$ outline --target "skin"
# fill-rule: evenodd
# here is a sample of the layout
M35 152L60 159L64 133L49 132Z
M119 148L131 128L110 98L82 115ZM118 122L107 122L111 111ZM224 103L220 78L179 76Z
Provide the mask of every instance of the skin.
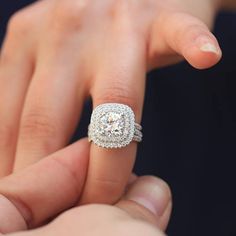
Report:
M221 2L222 8L226 10L235 10L236 8L236 1L234 0L225 0Z
M128 104L133 110L136 116L136 122L140 123L141 119L145 87L145 74L152 69L178 62L184 58L194 67L200 69L208 68L216 64L221 59L221 51L216 39L209 30L213 25L215 13L219 7L219 2L211 0L198 1L192 0L144 0L138 1L128 0L106 0L102 1L76 0L42 0L16 13L10 20L0 59L0 94L1 98L0 109L0 163L0 176L4 176L22 169L38 161L44 157L66 146L75 129L79 120L83 103L88 96L92 97L94 107L102 103L113 102ZM109 150L100 148L93 144L89 148L90 157L85 184L78 204L93 203L107 203L112 204L118 201L122 195L131 173L136 155L137 143L132 143L125 148Z
M47 157L35 164L0 180L0 234L9 234L18 236L55 235L86 235L90 236L97 235L156 235L163 235L162 231L166 228L170 215L172 203L170 190L167 184L160 179L151 176L133 177L122 198L113 206L98 204L92 204L84 206L76 207L76 202L80 197L85 180L89 157L87 140L82 140L70 146ZM58 216L59 212L65 212ZM50 220L57 216L53 221Z

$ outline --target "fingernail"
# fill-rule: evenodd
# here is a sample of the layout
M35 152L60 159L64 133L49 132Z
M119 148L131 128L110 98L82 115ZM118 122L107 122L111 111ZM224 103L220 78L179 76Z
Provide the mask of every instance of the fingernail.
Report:
M0 228L3 234L10 233L27 229L27 227L26 223L24 219L17 209L7 198L0 194Z
M161 180L157 178L148 176L147 177L143 177L137 181L137 183L132 186L127 193L126 198L135 202L141 205L146 208L150 211L157 216L162 216L170 201L171 196L170 195L170 191L167 185Z
M201 52L202 51L205 52L209 52L217 54L219 54L219 51L215 45L211 43L206 43L204 44L200 47Z

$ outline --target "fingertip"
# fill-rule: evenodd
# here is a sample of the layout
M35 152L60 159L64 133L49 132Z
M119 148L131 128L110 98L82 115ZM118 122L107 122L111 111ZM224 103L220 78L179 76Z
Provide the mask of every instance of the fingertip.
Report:
M171 192L169 187L166 182L156 177L152 176L145 176L138 178L129 188L124 199L129 200L131 200L143 206L144 207L156 216L156 218L160 219L166 211L166 210L168 206L171 201Z
M190 42L188 46L183 47L182 53L184 57L194 68L199 69L206 69L211 67L217 64L220 60L222 56L222 52L220 47L216 39L214 41L210 36L209 38L203 37L200 36L199 38L192 42Z
M73 143L70 148L72 147L74 149L80 152L80 153L87 154L88 154L89 150L90 143L89 142L87 137L83 138Z
M215 36L211 32L206 24L199 19L195 17L185 13L181 13L170 14L167 18L165 23L164 32L165 38L171 49L176 52L180 55L184 57L192 66L198 69L204 69L209 68L213 66L218 63L222 55L222 53L218 42Z
M76 158L76 159L80 158L84 159L88 159L90 147L89 149L89 145L90 146L89 142L87 138L83 138L75 142L63 149L56 152L57 153L52 154L52 156L54 156L57 158L61 159ZM66 153L66 155L63 154ZM50 158L51 154L49 157Z

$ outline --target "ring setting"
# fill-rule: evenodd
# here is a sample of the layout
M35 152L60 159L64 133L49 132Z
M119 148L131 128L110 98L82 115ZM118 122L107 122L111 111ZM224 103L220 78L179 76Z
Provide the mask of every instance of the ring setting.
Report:
M126 105L117 103L107 103L99 105L95 108L92 114L89 127L88 128L88 137L90 142L94 142L97 145L104 148L120 148L124 147L128 145L133 141L140 142L142 141L142 131L141 133L142 128L140 124L135 123L135 117L134 113L130 107Z

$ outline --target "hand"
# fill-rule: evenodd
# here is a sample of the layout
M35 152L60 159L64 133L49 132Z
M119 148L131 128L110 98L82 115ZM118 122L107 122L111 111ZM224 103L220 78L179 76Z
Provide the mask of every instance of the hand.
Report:
M114 206L93 204L74 208L80 196L85 179L89 156L87 140L82 140L60 151L25 169L0 180L0 233L5 234L30 229L35 229L31 231L13 234L18 236L37 235L63 235L67 236L80 235L140 235L162 235L159 229L165 230L170 216L172 202L169 188L166 183L159 179L149 176L136 178L127 186L127 190L120 201ZM49 222L55 216L70 208L72 208L58 217L51 223L40 228L36 228Z
M0 70L0 125L0 154L1 160L0 175L7 175L13 170L19 170L62 148L67 144L77 125L85 98L91 94L94 108L101 103L114 102L127 104L134 110L136 117L136 122L140 123L142 110L145 86L145 75L148 70L176 62L184 58L192 65L197 68L207 68L217 63L222 55L217 41L207 28L212 26L214 17L217 7L213 0L196 1L182 0L143 0L139 1L123 0L119 1L113 0L96 1L82 0L62 0L58 1L48 0L42 0L15 14L10 21L7 34L1 55ZM87 179L80 203L114 203L120 198L128 180L135 160L136 144L132 143L128 147L115 150L107 150L96 146L92 143L90 150L90 160Z

